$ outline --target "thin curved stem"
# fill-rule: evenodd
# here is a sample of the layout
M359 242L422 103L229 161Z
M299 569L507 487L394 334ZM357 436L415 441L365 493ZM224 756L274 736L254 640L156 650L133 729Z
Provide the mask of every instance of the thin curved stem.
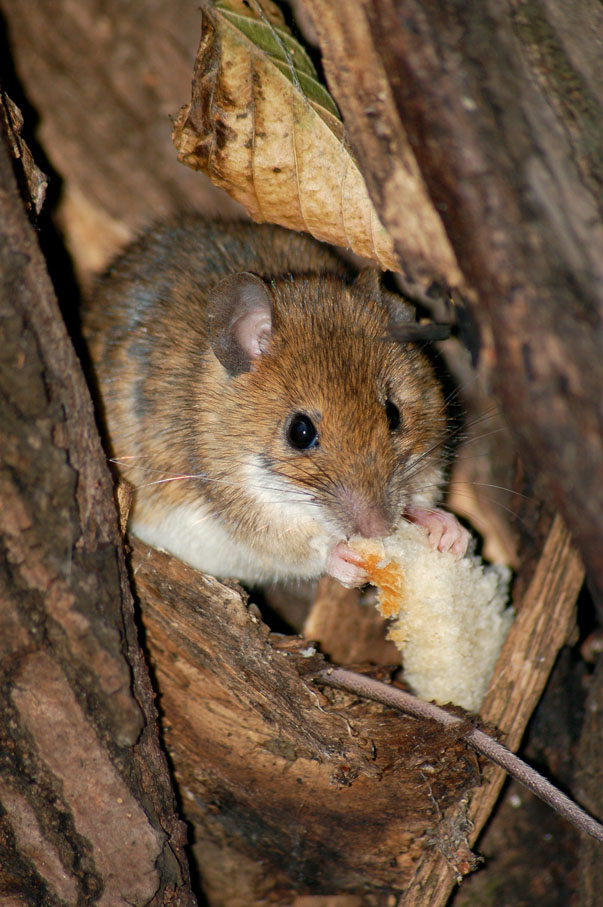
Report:
M502 768L524 786L549 805L580 830L603 842L603 826L551 783L502 744L476 727L462 732L461 737L483 755ZM315 682L350 692L397 709L418 718L433 720L447 727L463 724L465 719L450 713L432 703L423 701L408 693L363 675L337 667L328 667L319 672L314 678Z

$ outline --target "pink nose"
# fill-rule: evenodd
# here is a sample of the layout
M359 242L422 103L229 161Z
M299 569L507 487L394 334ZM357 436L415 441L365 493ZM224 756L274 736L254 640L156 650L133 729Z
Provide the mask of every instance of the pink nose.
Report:
M356 527L359 534L366 538L387 536L390 531L390 524L384 513L379 508L370 508L356 519Z
M351 494L348 499L348 505L355 532L366 538L381 537L389 534L392 528L390 520L383 504L371 502L369 503L357 499Z

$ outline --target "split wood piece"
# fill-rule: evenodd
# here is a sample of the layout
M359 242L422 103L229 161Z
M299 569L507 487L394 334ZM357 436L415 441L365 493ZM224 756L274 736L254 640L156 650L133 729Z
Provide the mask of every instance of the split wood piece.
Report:
M482 718L501 731L503 742L513 751L518 747L529 719L541 695L559 650L566 641L575 624L575 603L584 578L584 569L561 519L555 517L531 581L517 606L518 612L500 656L480 714ZM428 902L431 907L444 907L454 884L454 879L446 862L441 859L430 864L424 862L419 868L405 902L405 907L421 907ZM491 812L505 777L505 772L490 764L484 772L487 782L476 791L469 806L468 817L474 825L469 841L474 842Z
M164 739L173 767L184 814L194 827L197 864L212 907L260 904L268 895L290 904L292 893L336 893L384 890L405 892L423 862L431 863L440 849L458 872L468 872L474 860L466 844L465 806L471 789L480 781L476 756L436 724L422 722L337 691L320 691L303 680L323 663L303 639L275 636L247 609L239 587L229 587L134 539L132 567L163 718Z
M183 847L185 828L174 812L173 792L165 757L159 745L152 690L137 638L132 601L112 497L112 484L98 436L88 390L66 332L33 228L27 220L4 141L4 124L0 116L0 576L0 752L3 756L0 783L0 900L4 904L73 904L93 901L102 907L120 904L194 904ZM32 175L22 154L23 178Z
M304 638L319 642L321 652L334 664L351 664L399 665L400 654L394 643L386 639L388 625L377 611L375 604L370 602L361 603L359 589L347 589L331 577L325 576L318 581L313 602L303 627Z

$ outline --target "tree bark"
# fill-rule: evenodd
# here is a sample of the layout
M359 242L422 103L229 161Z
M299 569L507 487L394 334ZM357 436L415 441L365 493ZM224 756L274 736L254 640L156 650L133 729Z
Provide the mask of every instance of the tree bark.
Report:
M14 100L25 110L27 134L31 140L33 128L57 204L54 213L80 279L85 285L133 235L150 221L189 207L199 207L209 212L241 213L241 208L209 183L182 166L178 166L170 136L172 119L189 93L192 65L199 35L199 5L189 0L174 0L168 5L158 2L138 2L126 7L118 0L87 0L71 10L67 4L41 1L25 4L18 0L2 0L9 43L3 64ZM10 53L14 61L15 73L8 71Z
M404 222L392 192L401 158L390 150L409 143L465 277L464 295L470 317L478 331L464 329L470 346L513 431L528 471L543 478L547 494L564 516L588 569L589 584L601 619L603 612L603 488L600 479L603 462L603 225L601 219L602 74L600 50L603 22L600 6L588 0L577 5L569 17L566 7L556 2L465 5L389 0L359 4L353 17L344 3L307 0L322 50L327 80L342 110L376 208L396 240L403 234ZM589 752L601 732L601 670L595 675L581 753ZM596 845L583 843L581 904L596 904ZM597 773L582 762L578 790L595 811L600 807Z
M0 482L0 596L0 644L2 671L0 718L1 773L0 893L3 903L36 905L97 904L194 904L184 852L185 830L175 813L173 792L165 759L159 744L152 690L137 639L132 602L105 459L98 439L89 392L62 322L35 235L26 218L5 143L4 120L0 148L0 417L1 433Z
M194 854L212 905L259 905L268 897L283 905L292 903L295 893L366 892L368 904L382 905L379 890L403 896L404 907L445 904L458 876L476 867L470 848L492 809L504 777L502 770L482 764L485 782L476 789L476 757L458 739L431 725L349 698L310 690L307 684L320 666L307 642L272 634L245 605L238 591L203 576L172 558L135 542L132 561L151 660L165 718L165 738L182 798L184 813L194 829ZM558 652L573 624L575 599L584 573L560 520L556 519L522 600L519 615L504 648L481 717L496 725L510 747L516 748Z
M297 893L402 891L410 885L417 865L425 857L426 839L447 855L452 866L472 859L466 844L466 804L469 792L479 781L477 758L457 736L432 723L418 721L351 696L310 686L310 680L323 664L307 641L273 634L246 606L240 590L228 587L136 541L132 560L149 650L165 716L166 742L181 794L184 813L195 830L195 854L211 904L233 907L263 903L266 897L289 905ZM455 847L446 839L455 832Z
M598 128L592 100L597 90L588 27L575 37L565 20L561 55L545 28L540 40L527 41L523 18L546 12L555 35L562 17L555 5L484 5L465 23L461 5L398 3L328 3L306 0L317 16L325 66L376 204L395 237L406 225L395 182L411 148L465 275L467 307L457 306L459 331L506 410L532 476L542 472L547 502L555 495L595 577L599 490L594 390L601 361L596 339L599 300L590 283L598 267L598 221L591 215L596 177L586 137ZM1 725L7 769L0 777L6 850L1 858L3 893L21 903L119 902L120 890L134 903L191 903L178 823L155 734L152 697L133 626L108 479L96 440L66 448L73 431L94 433L78 367L53 314L40 306L11 312L0 374L6 383L0 429L8 464L2 515L12 559L2 565L5 691ZM503 776L486 767L488 782L466 803L476 764L470 751L436 731L405 719L335 694L310 691L306 659L297 641L277 638L255 621L236 591L201 579L168 557L134 546L135 578L162 707L163 728L184 813L195 833L194 855L211 903L252 904L269 895L279 904L298 904L295 891L362 892L355 903L382 906L407 887L403 904L443 904L454 884L455 841L465 848L486 818ZM37 135L63 189L57 219L82 283L144 222L189 205L214 212L217 196L201 177L176 164L168 119L187 98L200 21L195 3L79 2L77 16L61 5L4 0L17 74L40 118ZM527 509L520 533L504 526L499 534L506 552L519 544L515 603L523 608L485 714L516 744L570 627L582 568L560 525ZM25 260L14 243L1 260L10 305L39 253L30 238ZM593 707L580 791L595 810L598 778L589 765L601 710ZM545 51L569 67L574 98L582 99L570 119L561 83L549 93L552 68ZM584 851L583 890L595 893L595 846ZM134 878L123 869L135 829L140 862ZM441 766L420 776L419 760L443 749ZM501 434L490 449L495 468L501 467ZM462 350L453 363L474 382ZM534 480L516 488L534 497Z
M593 593L603 612L603 486L600 479L603 456L603 229L601 207L603 173L599 157L602 115L600 47L603 18L596 2L581 2L579 15L593 27L577 30L555 2L501 4L493 0L474 7L466 4L388 0L359 3L352 17L345 1L307 0L324 54L326 76L343 113L375 205L396 241L404 234L404 219L389 192L402 161L394 150L408 141L466 279L465 293L470 315L479 327L489 380L529 468L544 474L550 496L562 513L585 560Z

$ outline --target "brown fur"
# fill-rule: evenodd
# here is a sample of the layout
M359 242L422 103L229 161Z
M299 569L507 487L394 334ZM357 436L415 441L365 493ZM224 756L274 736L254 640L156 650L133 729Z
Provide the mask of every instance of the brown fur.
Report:
M429 505L437 498L445 424L442 395L427 359L416 346L387 340L389 294L380 290L375 274L362 275L357 281L336 253L310 239L278 228L210 222L187 217L149 232L102 277L83 319L99 385L112 451L123 473L137 488L133 514L152 521L154 514L202 500L233 539L257 547L258 557L269 564L271 544L282 561L290 557L294 576L297 555L311 543L312 525L292 525L289 540L286 503L275 527L274 513L259 506L238 469L242 459L252 452L267 466L264 496L272 495L273 476L284 476L308 495L308 511L318 507L335 540L357 532L357 513L379 513L392 529L413 500ZM264 279L272 300L273 328L268 349L249 371L229 377L209 346L204 307L212 289L226 274L250 271ZM295 451L287 442L286 427L292 413L307 413L318 429L321 443L311 451ZM390 432L384 408L388 398L397 405L403 422L397 431ZM424 456L424 468L408 468L408 459ZM179 475L193 478L164 481Z

